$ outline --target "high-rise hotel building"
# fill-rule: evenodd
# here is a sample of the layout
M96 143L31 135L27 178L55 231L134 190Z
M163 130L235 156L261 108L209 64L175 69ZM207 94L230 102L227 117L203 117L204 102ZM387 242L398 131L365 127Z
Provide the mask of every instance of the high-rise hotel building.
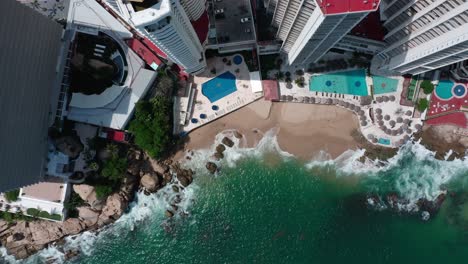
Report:
M468 58L468 0L418 0L414 1L388 0L383 0L381 6L384 25L388 32L384 39L388 46L378 54L379 64L380 69L406 74L419 74L461 61Z
M306 65L317 61L326 53L369 13L378 9L380 0L270 0L264 3L268 11L273 14L272 25L278 28L276 37L283 41L281 50L287 54L288 62L290 64Z
M122 18L153 43L167 55L168 59L181 67L187 73L194 74L202 72L206 67L206 62L202 45L190 21L190 20L199 18L205 11L205 0L169 0L151 1L155 4L138 11L131 3L126 3L121 0L105 0L109 5L120 14Z

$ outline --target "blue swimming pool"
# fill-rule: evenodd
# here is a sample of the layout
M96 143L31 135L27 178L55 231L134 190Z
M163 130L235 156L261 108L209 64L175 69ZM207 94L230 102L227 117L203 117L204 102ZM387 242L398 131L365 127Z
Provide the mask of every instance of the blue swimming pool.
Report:
M451 98L452 98L453 94L452 93L452 89L454 84L455 83L449 80L443 80L439 82L435 89L435 93L440 99L447 100Z
M202 94L207 97L210 101L212 103L217 101L228 95L237 91L236 84L236 79L235 75L228 71L202 84Z
M395 92L397 91L398 84L398 80L381 76L374 75L376 76L372 76L374 92L374 94L381 94Z
M457 84L453 89L453 94L457 97L464 97L466 95L467 91L466 87L462 84Z
M391 144L390 139L380 138L378 140L379 145L380 144L385 145L389 145Z
M346 71L328 74L315 75L311 77L309 84L309 91L332 93L344 94L348 94L360 96L367 96L368 92L366 80L366 71L363 69L357 69L359 70Z

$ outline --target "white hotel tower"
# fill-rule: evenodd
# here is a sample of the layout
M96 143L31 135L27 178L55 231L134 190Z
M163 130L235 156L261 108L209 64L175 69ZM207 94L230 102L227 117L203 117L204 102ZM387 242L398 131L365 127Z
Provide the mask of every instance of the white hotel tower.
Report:
M204 54L204 50L198 37L190 21L191 18L196 19L200 17L205 10L205 0L161 0L150 7L140 11L136 11L131 4L121 0L105 0L109 5L120 14L122 18L130 24L140 33L145 36L167 55L168 59L183 68L185 72L192 74L200 73L205 69L206 65Z
M326 53L369 13L378 9L380 0L266 0L265 4L269 12L273 13L272 25L278 28L277 34L277 38L283 41L281 50L288 54L288 63L301 65L305 66L318 60Z
M382 17L385 21L384 26L388 31L384 40L387 44L386 48L378 54L380 69L401 73L418 74L464 60L468 58L468 0L420 0L416 1L388 0L383 0L381 7L382 11Z

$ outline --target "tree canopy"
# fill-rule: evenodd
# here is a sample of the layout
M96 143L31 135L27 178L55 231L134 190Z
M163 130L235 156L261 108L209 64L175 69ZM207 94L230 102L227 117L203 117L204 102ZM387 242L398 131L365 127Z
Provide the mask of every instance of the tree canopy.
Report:
M425 94L430 94L434 90L434 86L429 80L425 80L421 82L421 85L420 85L423 90Z
M135 143L149 154L152 158L160 158L170 145L172 140L172 125L171 121L172 107L171 101L167 98L162 96L156 96L148 101L141 101L136 104L135 118L131 123L129 129L135 136Z
M422 112L428 108L429 104L427 99L423 98L421 100L420 98L417 104L417 107L420 112Z

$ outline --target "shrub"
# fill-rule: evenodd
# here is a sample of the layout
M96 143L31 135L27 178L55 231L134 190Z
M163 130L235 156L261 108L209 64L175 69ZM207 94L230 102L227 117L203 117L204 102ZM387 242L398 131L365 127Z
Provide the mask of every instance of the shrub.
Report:
M96 196L98 199L102 199L110 195L113 191L112 187L107 185L97 185L93 187L95 187L96 195Z
M280 71L276 73L275 76L277 80L280 80L284 79L284 73Z
M429 104L427 99L423 98L421 100L420 98L417 104L417 109L421 112L422 112L428 108Z
M12 213L6 212L1 212L0 210L0 218L5 220L5 221L9 222L9 223L13 221L14 218Z
M172 104L167 97L164 97L157 96L149 101L141 101L136 104L135 118L131 123L129 129L135 136L135 143L149 154L152 158L160 158L169 148L172 142L172 123L171 119L172 115Z
M47 212L45 211L40 211L38 215L38 217L45 218L50 218L51 215Z
M62 220L62 216L58 214L53 214L51 215L50 215L49 219L60 221Z
M291 74L288 70L285 74L286 77L290 77L291 75Z
M68 210L68 216L73 217L78 217L78 212L76 209L76 208L81 206L85 204L85 203L78 194L73 191L72 192L69 199L64 204L64 208Z
M121 158L117 155L119 154L115 154L111 156L111 158L104 163L101 173L102 176L110 180L115 181L120 180L124 175L127 168L127 161L125 158Z
M214 68L212 68L210 72L213 74L216 74L216 69Z
M8 191L4 193L4 195L5 199L9 202L13 202L18 200L20 190L19 189L15 189L15 190Z
M304 75L304 71L299 69L300 70L296 70L295 74L296 72L296 75L303 76Z
M38 209L32 208L28 208L26 211L27 214L34 217L38 217L40 212Z
M304 77L300 77L296 79L295 82L298 86L302 88L302 86L303 88L305 84L305 80Z
M434 85L428 80L424 80L423 82L422 80L420 87L424 90L422 91L426 94L431 94L434 89Z

